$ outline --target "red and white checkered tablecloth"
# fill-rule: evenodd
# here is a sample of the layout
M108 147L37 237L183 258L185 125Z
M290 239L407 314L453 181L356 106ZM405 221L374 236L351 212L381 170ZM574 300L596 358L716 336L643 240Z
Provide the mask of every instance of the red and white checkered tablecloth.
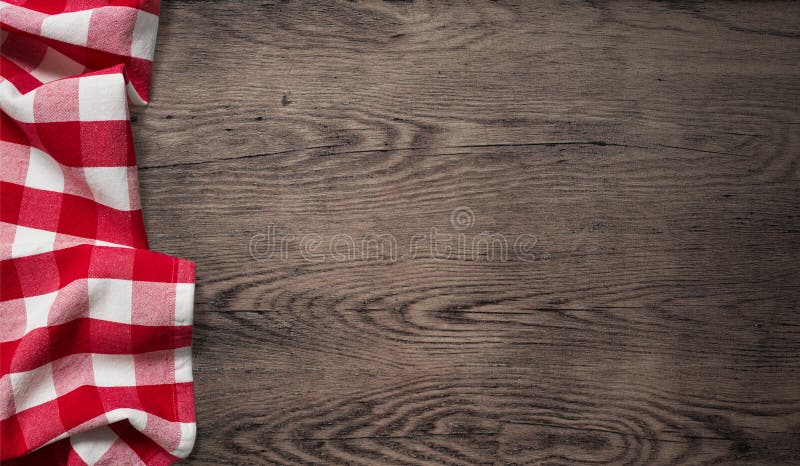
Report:
M148 250L139 201L136 166L127 103L142 104L147 101L160 2L155 0L0 0L0 311L0 461L5 465L167 465L188 455L196 436L190 348L194 289L194 263Z

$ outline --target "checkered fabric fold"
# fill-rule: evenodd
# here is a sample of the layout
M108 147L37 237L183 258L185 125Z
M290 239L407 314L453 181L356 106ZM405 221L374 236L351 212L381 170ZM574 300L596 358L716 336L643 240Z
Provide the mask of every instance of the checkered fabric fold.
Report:
M0 0L0 286L0 460L3 465L163 465L187 456L196 438L191 363L191 332L194 292L194 263L149 251L139 201L136 165L127 103L144 104L148 99L159 4L154 0Z

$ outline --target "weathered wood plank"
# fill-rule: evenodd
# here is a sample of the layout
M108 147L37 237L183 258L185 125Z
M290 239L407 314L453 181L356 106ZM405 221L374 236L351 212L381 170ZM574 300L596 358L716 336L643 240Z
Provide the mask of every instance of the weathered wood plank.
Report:
M407 301L439 299L466 305L481 301L525 299L529 308L552 307L556 302L575 309L608 305L643 306L665 303L730 305L753 300L779 301L794 306L800 298L796 252L800 244L798 188L794 183L748 181L749 174L724 156L691 154L674 160L631 148L551 149L505 148L500 156L488 148L455 155L389 154L374 161L366 154L339 157L283 156L264 161L250 160L145 171L142 188L156 201L144 206L156 247L211 265L199 269L198 301L214 303L216 309L271 309L287 296L360 310L367 303L391 306ZM362 259L362 240L370 235L390 235L396 239L397 261ZM509 260L494 260L474 244L485 233L504 236ZM450 223L451 210L471 206L475 225L458 231ZM356 257L340 261L330 248L342 234L352 238ZM251 256L250 242L267 232L269 224L283 225L274 240L287 239L285 246L256 241L257 257ZM514 241L522 235L536 235L532 258L514 255ZM321 260L308 260L302 255L304 238L319 234ZM430 252L434 227L443 247L455 248L447 261Z
M678 462L694 464L703 460L725 463L748 459L755 464L797 461L797 402L730 400L711 391L699 397L677 390L679 383L662 386L633 372L602 376L565 363L564 367L548 369L470 368L455 366L448 370L351 374L333 369L291 374L280 371L226 371L202 374L199 379L201 412L207 420L198 453L209 462L230 456L234 462L248 464L268 461L341 463L345 459L362 464L374 462L379 455L396 458L393 462L419 462L410 451L426 452L434 463L533 462L551 454L571 463L578 459L612 463L659 464ZM776 425L791 426L792 431L773 429ZM359 385L351 383L357 374Z
M790 147L798 143L797 23L798 5L787 3L758 6L714 4L690 7L668 3L555 4L517 5L483 2L468 5L348 3L323 4L224 1L165 5L155 70L154 98L151 107L137 116L142 167L317 148L321 154L396 148L590 141L731 153L757 158L770 173L798 175Z

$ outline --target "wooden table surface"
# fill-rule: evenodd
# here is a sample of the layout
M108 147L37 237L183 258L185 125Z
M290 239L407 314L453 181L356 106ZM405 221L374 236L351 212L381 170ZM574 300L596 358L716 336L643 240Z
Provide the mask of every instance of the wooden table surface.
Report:
M197 261L194 361L199 438L188 465L253 464L800 464L800 24L799 3L590 2L510 3L263 1L164 1L155 61L152 105L132 111L145 216L152 249Z

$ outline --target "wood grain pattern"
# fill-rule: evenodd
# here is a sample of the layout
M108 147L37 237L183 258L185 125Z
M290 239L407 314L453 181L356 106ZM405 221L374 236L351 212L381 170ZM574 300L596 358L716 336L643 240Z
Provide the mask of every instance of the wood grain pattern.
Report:
M800 260L800 72L800 6L796 3L593 2L529 3L182 1L164 3L156 55L152 105L133 112L145 217L153 249L198 261L195 354L199 440L188 464L800 464ZM363 255L360 240L378 235L395 238L397 257ZM273 225L286 241L283 256L261 240ZM466 229L452 223L450 213L468 208L474 217ZM451 252L447 257L428 248L433 230ZM319 240L318 260L304 256L305 238ZM534 239L522 255L513 250L514 239ZM354 238L356 250L342 249L336 238ZM481 243L482 234L508 241Z

